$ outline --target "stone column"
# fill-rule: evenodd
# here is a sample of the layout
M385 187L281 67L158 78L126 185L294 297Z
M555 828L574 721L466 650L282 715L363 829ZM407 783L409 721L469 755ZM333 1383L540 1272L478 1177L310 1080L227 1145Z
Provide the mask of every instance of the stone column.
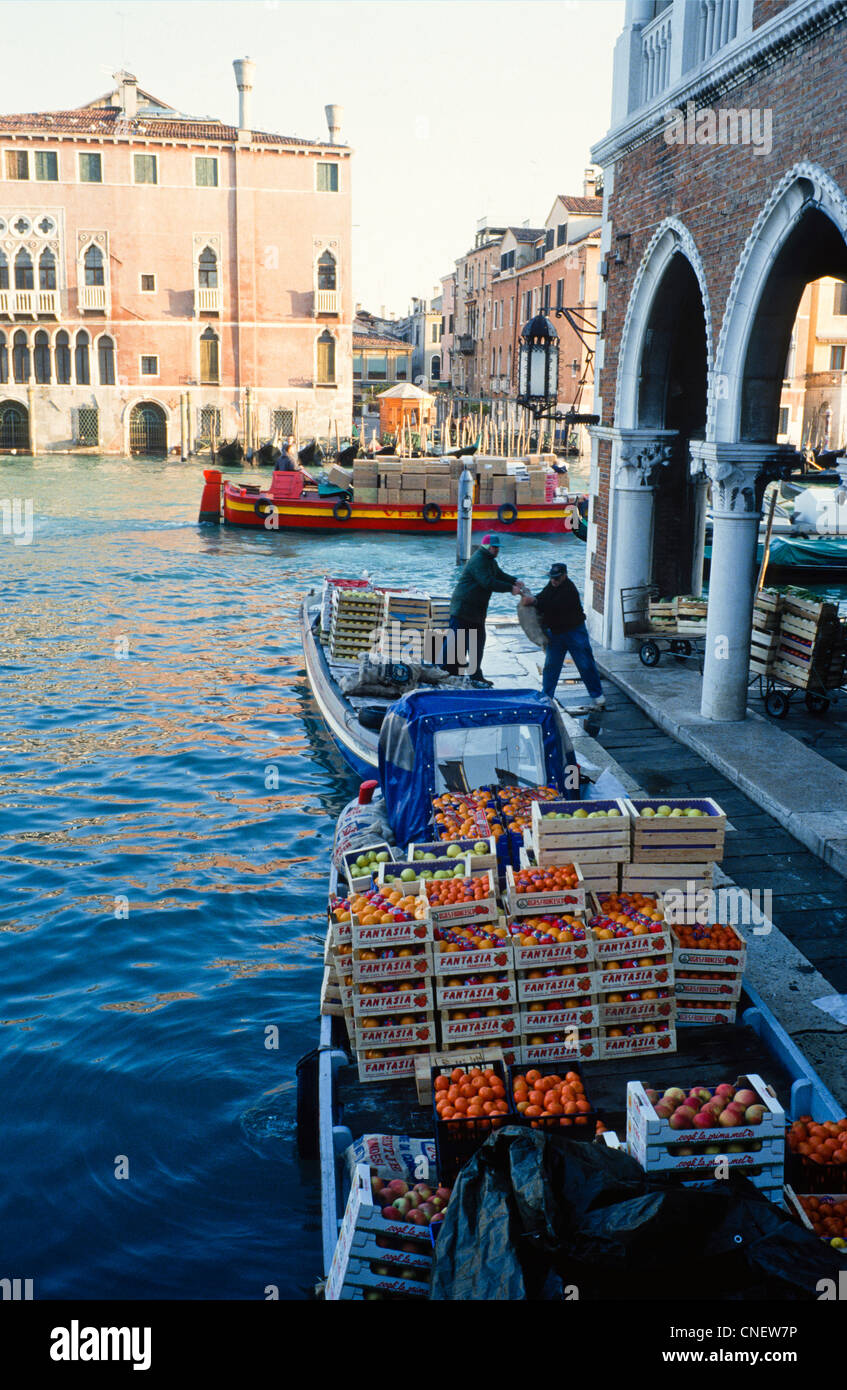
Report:
M705 661L701 705L702 717L725 722L744 720L746 716L750 646L762 494L768 479L785 473L796 455L792 447L778 445L691 441L692 473L703 471L712 488L713 529Z
M622 589L651 583L653 566L654 496L661 469L670 463L677 437L677 431L653 429L621 429L614 432L609 520L608 564L606 579L606 604L610 619L611 645L613 650L628 650L629 640L624 636L620 594Z
M708 501L707 493L708 485L704 474L694 478L693 491L693 550L690 594L698 598L702 594L703 582L705 539Z

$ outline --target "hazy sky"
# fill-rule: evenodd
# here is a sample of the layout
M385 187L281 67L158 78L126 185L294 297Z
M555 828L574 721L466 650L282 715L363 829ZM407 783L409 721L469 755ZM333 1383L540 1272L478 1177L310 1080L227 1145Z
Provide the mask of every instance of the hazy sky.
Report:
M327 138L323 105L335 101L344 107L342 138L354 147L354 297L373 309L405 312L412 295L427 295L472 241L479 218L537 225L544 220L558 191L580 193L590 145L606 132L609 120L613 46L624 22L622 0L363 0L48 0L1 0L3 75L0 109L9 113L75 107L109 89L111 72L124 65L136 74L141 86L180 110L236 122L238 101L231 60L244 55L256 60L253 127L313 138Z

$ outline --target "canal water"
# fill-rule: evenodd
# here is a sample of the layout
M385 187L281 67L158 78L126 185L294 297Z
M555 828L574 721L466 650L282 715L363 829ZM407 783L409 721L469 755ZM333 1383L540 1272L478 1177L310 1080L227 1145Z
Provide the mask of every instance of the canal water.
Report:
M306 686L296 617L299 598L327 572L423 585L448 594L455 574L455 545L447 538L288 537L197 526L201 465L106 458L0 459L2 516L2 700L0 704L0 1097L0 1277L33 1278L36 1298L234 1298L305 1297L320 1272L318 1173L296 1157L294 1067L317 1038L327 866L335 818L357 785L324 733ZM565 558L580 585L586 549L568 538L507 540L500 563L538 588L551 560ZM508 612L513 599L496 597L492 611Z

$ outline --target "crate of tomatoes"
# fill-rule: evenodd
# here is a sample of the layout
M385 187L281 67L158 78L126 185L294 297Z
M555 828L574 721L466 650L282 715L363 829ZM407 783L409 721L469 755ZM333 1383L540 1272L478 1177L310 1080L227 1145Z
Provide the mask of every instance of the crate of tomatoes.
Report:
M469 924L480 924L497 920L497 888L490 869L475 875L441 880L426 880L421 884L420 902L426 919L439 928Z
M511 1109L508 1099L505 1068L501 1062L492 1062L484 1066L440 1065L432 1068L431 1074L438 1173L441 1183L451 1185L462 1167L497 1128L510 1122Z
M601 1115L588 1098L581 1071L575 1063L570 1063L567 1070L545 1074L537 1068L510 1067L508 1076L510 1092L517 1123L523 1126L552 1131L577 1140L593 1140L596 1134L604 1129Z
M530 864L525 851L521 851L521 866L517 871L507 866L505 897L509 912L512 916L535 915L551 912L575 913L584 910L586 898L583 873L577 864L568 863L543 867Z
M795 1190L804 1193L847 1193L847 1117L819 1122L807 1115L794 1120L787 1133L787 1178Z

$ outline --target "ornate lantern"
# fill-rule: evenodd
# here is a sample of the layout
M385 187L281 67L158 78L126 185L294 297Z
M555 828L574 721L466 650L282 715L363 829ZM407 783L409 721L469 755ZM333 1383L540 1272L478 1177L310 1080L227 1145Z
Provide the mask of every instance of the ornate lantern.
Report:
M519 341L518 388L517 402L537 416L555 408L558 400L559 338L553 322L540 313L524 326Z

